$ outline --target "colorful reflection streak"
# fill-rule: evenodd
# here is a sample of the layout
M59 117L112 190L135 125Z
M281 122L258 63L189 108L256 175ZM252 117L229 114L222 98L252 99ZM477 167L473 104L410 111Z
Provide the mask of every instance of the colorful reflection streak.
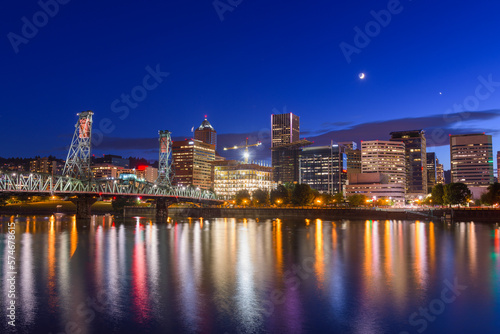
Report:
M500 229L496 226L477 223L453 223L418 221L339 221L291 219L175 219L159 224L148 217L122 221L106 217L96 217L88 230L81 230L71 217L56 220L42 217L18 221L19 253L15 256L18 263L20 306L17 311L25 332L68 332L67 323L75 324L74 331L84 333L191 332L268 332L287 333L344 332L375 333L412 331L408 324L409 315L439 297L445 280L453 281L455 277L468 288L455 302L446 306L446 312L429 325L429 333L444 330L457 333L474 325L466 319L480 318L481 332L494 332L500 315L495 306L500 304ZM2 308L9 288L2 282ZM6 220L2 220L2 237L5 241ZM0 277L5 278L7 269L2 264ZM477 305L486 305L489 313L483 310ZM8 252L3 244L0 251Z
M140 323L145 322L149 319L150 315L149 298L149 294L147 282L147 274L144 237L144 227L140 222L138 218L136 224L132 260L132 290L134 314L136 321Z

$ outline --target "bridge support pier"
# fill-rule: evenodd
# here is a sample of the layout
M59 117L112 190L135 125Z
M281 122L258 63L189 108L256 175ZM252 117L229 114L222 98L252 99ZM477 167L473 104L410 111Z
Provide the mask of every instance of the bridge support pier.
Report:
M157 221L161 221L163 222L167 220L168 218L168 206L172 204L172 201L170 201L164 198L157 198L156 201L156 217Z
M97 198L90 196L79 196L75 198L70 198L70 201L74 203L76 206L76 217L77 221L90 220L91 216L91 207L97 200Z

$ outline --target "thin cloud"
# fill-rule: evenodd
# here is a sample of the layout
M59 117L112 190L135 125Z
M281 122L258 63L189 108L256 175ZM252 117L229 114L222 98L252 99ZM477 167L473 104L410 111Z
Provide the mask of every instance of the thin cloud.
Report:
M444 114L412 118L406 118L384 121L364 123L350 126L349 128L337 130L317 130L320 132L329 131L319 135L311 137L312 131L303 131L300 135L306 135L308 140L313 141L315 145L327 145L331 142L352 141L359 142L363 140L389 140L390 132L407 130L422 129L426 130L427 146L432 147L449 145L449 134L485 133L494 135L500 134L500 130L494 129L479 129L468 122L493 120L500 117L500 110L487 110L489 111L455 113L451 114ZM249 148L252 160L263 160L268 161L271 155L270 146L271 142L270 135L270 129L262 129L258 131L236 134L218 134L218 153L229 159L242 159L243 150L230 150L224 151L223 148L244 145L247 137L250 145L258 141L263 142L261 146ZM104 137L101 143L92 149L96 151L126 155L133 150L135 154L142 151L146 156L158 153L158 138L132 138ZM57 148L57 152L67 152L68 146ZM174 137L173 140L183 140L191 137ZM341 124L346 125L350 122L324 123L325 124Z
M323 128L338 127L342 127L347 126L353 124L353 122L349 121L338 121L336 122L325 122L321 124L322 129Z
M316 144L325 145L329 143L332 139L338 142L345 141L355 141L359 143L362 140L386 140L390 138L390 132L419 129L425 129L428 146L443 146L449 144L448 134L461 134L483 132L490 134L495 134L499 131L495 129L477 129L477 127L467 125L468 122L493 120L500 117L500 110L488 110L490 111L468 112L435 115L413 118L404 118L392 120L364 123L352 126L348 129L336 130L330 131L326 133L309 139L315 141Z

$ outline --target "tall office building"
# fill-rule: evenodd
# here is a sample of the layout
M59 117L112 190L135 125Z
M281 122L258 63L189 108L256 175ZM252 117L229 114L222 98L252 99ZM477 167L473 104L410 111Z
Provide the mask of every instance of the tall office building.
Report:
M436 158L436 184L445 184L444 169L443 164L441 164L439 163L439 159Z
M497 182L500 182L500 151L497 151Z
M343 148L345 154L347 158L347 175L355 173L361 173L361 150L357 146L357 142L338 142L338 145Z
M272 133L271 140L272 138L271 147L274 147L296 142L299 141L300 131L300 121L299 116L295 115L292 113L287 113L283 114L271 114L271 128Z
M428 152L427 155L427 192L430 193L432 192L432 188L437 184L437 160L435 152Z
M199 140L193 139L181 141L173 141L172 146L173 165L174 175L174 185L183 186L187 186L191 185L203 189L210 189L213 185L212 163L215 159L215 145L205 143Z
M387 182L391 183L406 184L406 170L405 143L398 141L389 141L376 140L372 141L361 141L361 165L362 173L382 173L388 176Z
M215 149L217 149L217 134L216 130L215 130L207 119L206 115L204 120L198 128L194 130L194 139L202 141L204 143L211 144L215 146Z
M483 187L493 183L493 162L492 135L478 134L454 135L450 135L450 144L451 172L452 182L457 182L464 183L469 186L476 187Z
M299 162L300 154L302 147L311 144L309 141L299 139L300 134L299 117L291 113L284 114L275 114L271 115L271 141L272 157L273 177L274 181L280 184L285 183L298 183L300 178Z
M427 164L426 143L425 132L422 130L411 130L405 131L391 132L391 141L400 141L404 142L405 146L406 174L406 196L409 199L427 195Z
M300 183L308 184L312 189L316 189L321 193L335 194L341 192L345 192L345 186L347 179L347 157L342 148L338 145L307 147L302 149L300 160Z

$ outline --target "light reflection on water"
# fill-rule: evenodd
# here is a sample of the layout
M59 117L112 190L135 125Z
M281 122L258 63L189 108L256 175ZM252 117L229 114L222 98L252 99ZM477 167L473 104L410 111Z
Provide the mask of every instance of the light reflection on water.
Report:
M398 333L403 330L414 334L419 328L409 323L409 316L439 297L446 281L457 280L468 288L427 326L426 332L495 332L500 324L500 229L494 224L405 221L333 221L290 219L262 220L225 218L217 219L169 219L169 223L156 224L154 220L139 217L120 222L110 217L93 217L90 229L78 230L76 220L69 218L31 217L0 217L2 258L7 259L7 222L16 221L17 329L21 332L76 332L87 333L116 332L124 333L147 332L257 333L262 332L299 333L306 332ZM7 307L9 288L7 281L9 271L5 259L1 269L2 309ZM4 317L1 321L2 330L8 328Z

